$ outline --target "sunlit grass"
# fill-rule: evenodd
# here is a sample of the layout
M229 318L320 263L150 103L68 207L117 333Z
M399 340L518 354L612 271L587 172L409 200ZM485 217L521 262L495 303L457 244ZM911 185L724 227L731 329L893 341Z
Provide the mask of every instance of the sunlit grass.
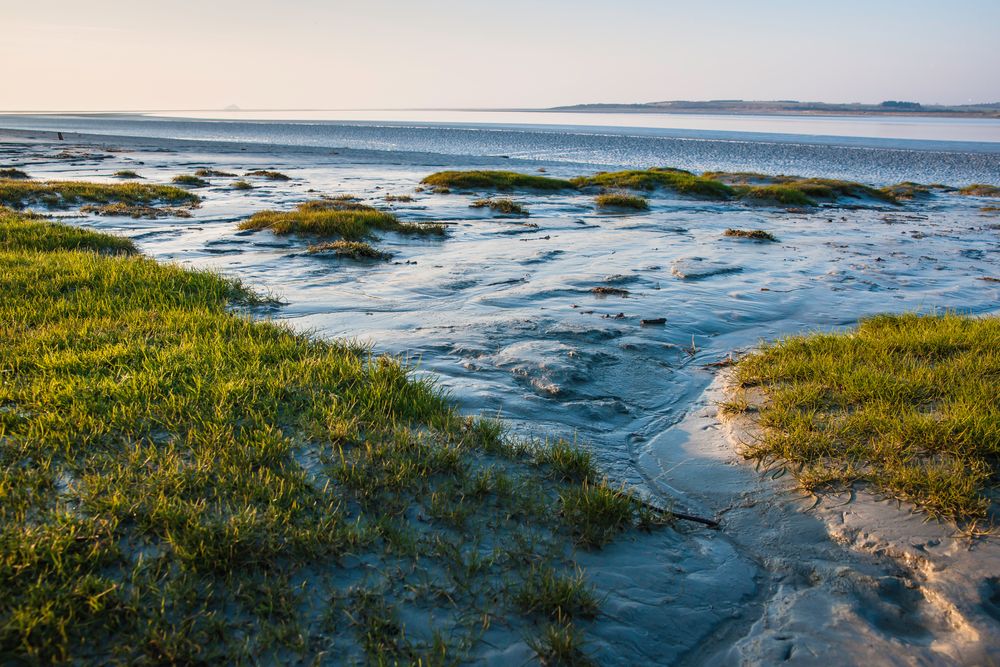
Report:
M565 180L508 171L471 170L467 171L443 171L432 174L424 178L421 182L426 185L442 188L452 188L466 190L531 190L554 191L569 189L573 189L575 185Z
M243 230L269 230L278 235L294 234L357 241L370 238L374 231L390 231L404 234L427 235L444 235L444 226L435 224L404 223L395 214L347 199L340 198L305 202L292 211L262 211L241 222L238 227Z
M132 183L116 183L112 184L71 181L31 181L0 179L0 205L18 208L39 204L54 208L60 208L83 203L107 204L116 203L149 205L159 203L178 205L192 205L200 201L198 196L180 188L164 185Z

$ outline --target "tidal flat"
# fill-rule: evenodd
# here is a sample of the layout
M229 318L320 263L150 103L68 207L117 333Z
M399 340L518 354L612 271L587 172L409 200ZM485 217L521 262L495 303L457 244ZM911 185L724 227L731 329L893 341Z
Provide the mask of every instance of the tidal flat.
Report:
M386 494L405 506L375 534L348 525L324 536L352 546L342 558L318 556L308 520L293 513L281 531L306 531L287 544L304 549L240 587L231 570L236 554L264 563L277 547L267 540L223 554L204 551L211 542L182 520L213 487L205 480L241 467L240 461L207 461L196 477L135 479L135 471L75 450L39 473L39 484L17 486L59 503L65 521L86 527L82 543L108 550L115 526L84 520L109 509L90 487L117 470L144 529L138 541L104 552L124 572L143 572L124 586L102 570L70 599L79 618L136 622L104 603L119 596L138 610L167 583L179 605L140 626L143 649L197 660L221 648L252 659L364 662L379 654L437 662L592 661L601 664L721 664L796 659L833 651L897 663L945 664L996 658L996 585L988 573L967 585L981 596L979 617L967 620L910 560L836 540L825 518L808 510L815 500L728 457L723 426L706 415L727 398L706 392L728 360L793 333L847 330L867 315L952 309L972 316L996 315L1000 291L1000 227L989 196L939 189L899 202L841 199L805 206L698 198L664 188L643 193L648 210L601 211L592 192L567 188L517 191L517 203L531 211L530 223L471 206L483 192L417 190L430 174L448 170L512 171L570 182L603 169L544 161L311 150L204 142L76 136L69 147L37 136L5 136L0 163L37 181L66 180L124 184L114 173L132 169L153 185L202 170L240 174L278 171L288 180L251 176L253 189L235 192L229 176L197 188L200 205L181 216L130 218L77 208L28 207L73 228L124 236L157 262L217 273L268 299L244 307L240 328L264 318L268 333L304 354L287 376L310 377L308 337L326 350L413 384L421 423L449 432L470 417L481 438L500 437L488 427L502 423L506 442L550 443L509 463L483 447L458 457L473 468L411 505L401 491ZM325 476L352 492L341 509L350 520L363 509L367 465L387 475L391 463L424 461L418 429L371 438L371 449L348 450L344 459L308 446L310 437L367 437L378 420L338 421L310 414L303 432L269 431L268 423L246 422L266 445L239 449L255 470L273 472L289 502L320 493L313 482ZM308 251L311 244L344 242L269 227L277 220L294 222L309 201L349 201L392 217L358 233L384 261ZM525 536L491 524L470 547L461 525L477 525L478 511L519 488L549 537ZM185 482L191 505L157 513L142 503L142 484ZM70 370L85 362L111 373L128 369L109 360L129 350L108 338L84 360L55 355L45 361ZM664 526L618 500L632 493L652 507L721 520L718 530L680 520ZM150 427L146 453L189 465L192 448ZM993 536L968 536L942 522L942 531L951 549L976 554ZM2 651L29 655L23 628L6 609ZM234 517L253 529L276 505L250 494L250 482L233 479L262 514ZM413 553L463 574L441 583L433 569L412 568ZM227 603L196 627L186 609L211 610L203 595L216 595ZM751 242L726 231L767 231L773 242ZM233 365L236 351L221 343L208 357ZM439 527L445 536L428 556L421 541ZM33 414L4 408L10 431ZM198 427L229 428L236 415L222 414ZM399 224L440 227L441 234L404 233ZM173 543L161 537L172 520L186 527ZM607 479L603 499L590 499L590 485ZM278 410L290 410L302 397L269 401ZM591 514L622 528L605 535ZM373 538L393 562L365 551ZM408 494L418 493L417 477L400 477ZM308 511L333 517L332 506L313 503ZM268 226L248 222L262 211L272 211ZM458 496L478 499L472 506L451 502ZM402 520L428 527L402 531ZM73 242L100 249L89 236ZM458 429L452 445L472 436ZM81 648L68 641L65 659Z

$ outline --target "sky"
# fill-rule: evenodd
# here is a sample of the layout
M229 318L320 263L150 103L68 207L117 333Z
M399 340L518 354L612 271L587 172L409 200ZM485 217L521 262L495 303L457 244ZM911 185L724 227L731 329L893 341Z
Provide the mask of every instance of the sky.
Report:
M217 109L233 104L249 109L477 108L537 108L574 103L730 99L877 103L889 99L948 104L1000 101L1000 0L890 0L786 1L718 0L711 2L660 0L358 0L171 0L0 0L0 110L172 110Z

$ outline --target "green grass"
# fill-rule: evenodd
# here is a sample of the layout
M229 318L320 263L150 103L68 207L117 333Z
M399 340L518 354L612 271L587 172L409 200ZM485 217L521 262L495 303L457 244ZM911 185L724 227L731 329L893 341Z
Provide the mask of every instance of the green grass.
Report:
M133 170L119 170L114 172L113 176L117 178L128 179L140 179L142 178L138 173Z
M520 190L556 191L575 188L573 184L565 180L541 176L524 174L508 171L471 170L467 171L443 171L432 174L424 178L420 183L437 188L453 188L463 190L497 190L501 191Z
M588 657L583 649L584 640L582 635L571 622L560 622L546 625L541 635L528 643L536 653L542 665L546 667L590 667L596 664Z
M201 200L197 195L173 186L132 183L109 184L73 181L26 181L0 179L0 205L18 208L40 204L52 208L61 208L84 203L107 204L117 203L150 205L154 204L195 205Z
M572 183L580 188L593 187L608 189L622 189L652 191L658 189L664 189L688 196L712 199L729 199L733 194L733 188L717 180L701 177L686 171L672 168L651 168L643 170L629 170L614 172L600 172L591 176L574 178Z
M383 199L387 202L400 202L405 203L414 201L414 199L411 195L405 194L386 194Z
M302 204L292 211L262 211L241 222L238 228L244 230L269 230L278 235L294 234L327 238L338 238L350 241L359 241L372 237L375 231L390 231L404 234L427 235L444 235L444 229L442 225L409 223L401 222L395 214L345 198L308 201Z
M172 664L312 662L324 655L346 663L454 664L473 660L487 612L519 634L531 633L538 615L593 614L595 602L577 568L572 556L574 539L596 546L638 521L635 501L606 485L574 482L547 468L585 469L570 451L529 459L533 447L507 439L498 422L462 417L431 379L417 379L405 363L351 342L319 340L249 316L261 299L232 279L155 262L133 253L130 242L3 210L0 221L0 349L0 655L12 663ZM579 658L582 636L559 620L537 645L549 657ZM408 626L405 619L435 614L436 627ZM529 582L543 584L540 594L528 598Z
M524 206L510 199L504 198L488 198L486 199L477 199L469 205L473 208L488 208L500 214L513 216L526 217L530 215L529 210Z
M80 212L85 213L91 213L103 216L111 216L152 219L168 217L189 218L193 215L185 208L160 206L152 206L137 204L112 203L114 204L98 205L89 204L81 207Z
M807 489L845 488L862 481L877 492L911 501L929 514L967 524L985 518L990 504L989 495L996 492L1000 457L1000 403L996 402L1000 363L1000 318L974 318L955 315L907 315L866 318L853 332L792 337L766 346L739 362L735 376L741 388L761 387L767 399L758 416L765 437L747 447L746 455L766 462L785 462Z
M364 259L387 260L392 258L391 253L382 251L365 242L337 240L339 241L328 242L312 245L307 249L308 253L321 255L332 254L338 257L359 260Z
M960 189L959 193L963 195L983 197L1000 197L1000 187L988 184L971 184Z
M201 168L194 171L194 176L203 178L214 177L236 177L236 174L219 170L205 168Z
M595 197L595 203L598 208L627 209L643 211L649 209L648 201L645 198L621 193L604 193Z
M209 185L209 182L195 175L187 174L181 174L183 175L178 175L172 178L172 182L178 185L186 187L204 187Z
M857 182L834 179L783 175L770 175L753 172L716 172L705 172L704 177L720 181L734 188L734 195L739 198L767 204L777 204L789 206L816 206L817 200L834 201L842 198L851 199L875 199L897 204L899 199L908 198L927 191L927 187L912 183L903 183L882 188L874 188Z
M788 206L816 206L817 202L814 198L798 187L787 185L764 185L760 186L741 187L738 194L741 199L764 204L778 204ZM822 190L827 194L832 195L832 191Z
M730 228L724 231L724 237L744 238L757 241L776 242L779 240L774 235L769 232L762 230L742 230Z
M245 174L247 176L252 176L264 178L269 180L282 181L286 181L291 180L290 177L280 172L269 170L253 170L255 171L250 171Z
M25 180L31 177L25 172L19 169L13 168L0 168L0 179L8 179Z
M247 181L242 179L234 181L231 185L231 187L236 190L249 190L253 189L253 185Z
M929 196L933 187L909 181L883 187L880 190L888 199L896 201L912 200L917 198Z

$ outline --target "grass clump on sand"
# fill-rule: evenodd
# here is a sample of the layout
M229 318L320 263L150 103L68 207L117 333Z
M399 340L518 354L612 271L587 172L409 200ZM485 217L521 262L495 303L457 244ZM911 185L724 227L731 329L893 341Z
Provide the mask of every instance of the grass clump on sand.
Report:
M85 205L79 210L83 213L91 213L102 216L111 216L152 219L156 219L168 217L187 218L192 218L190 211L184 208L135 204L114 203L103 205Z
M932 515L966 523L986 518L991 494L996 492L1000 458L1000 404L997 399L997 379L1000 375L1000 318L910 314L897 316L884 315L863 320L854 332L793 337L768 345L739 362L736 368L737 393L758 387L764 395L758 418L763 438L747 446L746 455L763 461L788 463L806 489L845 488L861 480L877 492L912 502Z
M253 189L253 185L246 180L240 179L241 180L234 181L231 185L232 188L236 190L249 190Z
M370 238L375 230L420 235L444 235L443 225L406 223L402 222L392 213L345 198L308 201L302 204L292 211L260 211L238 225L240 230L269 230L278 235L295 234L322 237L338 237L342 239L356 241Z
M606 193L598 195L595 199L595 203L598 208L609 209L627 209L644 211L649 209L648 201L645 198L621 193Z
M777 242L778 240L774 235L769 232L762 230L742 230L730 228L724 231L724 236L731 237L749 239L757 241L773 242Z
M405 203L414 201L414 199L411 195L405 194L386 194L383 199L387 202L398 202Z
M254 176L276 181L287 181L292 179L290 177L280 172L269 170L254 170L246 173L245 176Z
M874 199L898 204L898 198L916 195L922 186L912 183L904 183L879 189L855 182L835 179L779 175L770 175L751 172L706 172L703 177L717 180L733 187L735 196L741 199L767 204L778 204L788 206L816 206L817 200L835 201L841 198L856 199Z
M386 260L391 259L391 253L380 250L365 242L338 240L309 246L307 252L311 254L324 255L331 254L338 257L359 260L363 259Z
M126 179L140 179L142 178L138 173L133 170L119 170L114 172L113 176L117 178Z
M108 204L114 203L150 205L160 203L176 205L196 205L200 200L197 195L173 186L132 183L109 184L74 181L38 181L0 180L0 205L18 208L37 204L41 204L53 208L60 208L83 203Z
M16 168L0 168L0 179L25 180L31 177L25 172Z
M195 175L187 174L181 174L183 175L178 175L172 178L172 182L178 185L186 187L204 187L209 185L209 182Z
M205 178L212 177L236 177L236 174L229 172L205 168L200 168L193 173L197 177Z
M988 197L1000 197L1000 187L988 184L972 184L959 189L960 194L969 196Z
M622 189L651 191L662 188L688 196L716 199L729 199L733 194L733 188L719 181L699 176L687 171L673 168L652 168L643 170L629 170L614 172L600 172L591 176L574 178L571 182L579 188L594 187L609 189Z
M504 198L488 198L486 199L477 199L469 205L473 208L488 208L495 212L505 215L525 217L530 215L529 210L524 206L510 199Z
M582 657L582 633L561 618L592 615L597 604L574 560L573 541L596 546L640 521L639 502L605 484L559 481L493 421L464 418L430 379L417 379L403 362L350 342L317 340L235 310L261 301L235 281L134 256L130 242L3 210L0 214L0 288L9 297L0 301L0 492L0 655L16 663L309 663L334 654L343 663L468 663L481 656L485 609L516 637L534 633L538 614L561 617L536 643L544 655ZM435 624L407 623L406 619L434 617Z
M453 170L434 173L424 178L420 183L437 188L453 188L463 190L498 190L502 191L517 190L531 190L554 191L569 189L573 189L574 185L570 181L541 176L524 174L508 171L498 171L480 170L458 171Z

